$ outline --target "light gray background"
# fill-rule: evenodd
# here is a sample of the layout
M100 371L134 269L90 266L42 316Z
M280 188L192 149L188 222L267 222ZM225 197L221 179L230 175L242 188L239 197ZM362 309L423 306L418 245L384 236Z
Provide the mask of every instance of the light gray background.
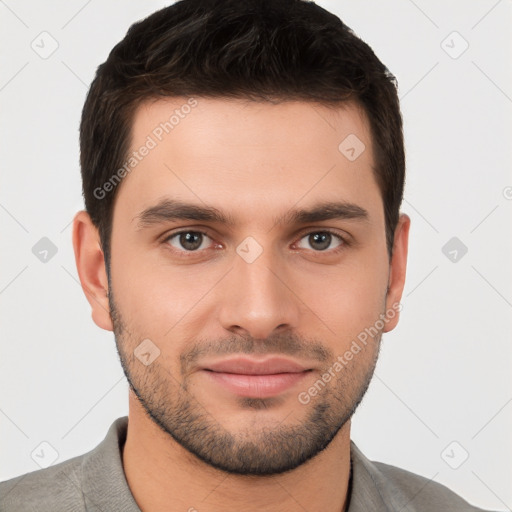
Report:
M511 169L512 54L511 37L511 0L445 1L408 0L322 1L318 3L339 15L375 52L398 78L405 126L408 174L404 211L412 217L409 266L401 322L395 331L386 335L373 383L353 422L353 438L368 457L397 465L445 484L474 504L494 510L509 510L512 505L511 469L512 463L512 407L510 323L512 306L511 241L512 176ZM167 4L159 1L0 1L1 188L0 193L1 256L0 293L1 328L0 391L0 481L40 468L30 454L45 440L58 452L56 463L88 451L100 443L114 418L127 414L127 385L118 361L112 334L96 328L78 281L71 244L71 218L82 205L78 158L78 125L84 99L96 68L132 23ZM59 251L44 264L31 251L42 237L48 237ZM442 247L455 236L469 249L463 257L459 248L456 263L442 253ZM47 59L37 53L51 50L52 38L59 46ZM46 463L51 462L52 449L43 444ZM466 451L470 457L457 469L451 469L462 461Z

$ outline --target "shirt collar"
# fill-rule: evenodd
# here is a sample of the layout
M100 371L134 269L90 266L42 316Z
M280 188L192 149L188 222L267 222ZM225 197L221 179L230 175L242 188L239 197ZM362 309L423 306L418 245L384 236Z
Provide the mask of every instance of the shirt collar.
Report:
M87 510L122 510L126 512L141 512L134 499L127 482L122 463L122 451L126 438L128 422L128 416L117 418L109 429L105 438L96 448L84 455L80 470L82 474L77 476L82 483L82 490ZM352 440L350 444L351 456L351 476L349 489L348 512L366 512L370 510L388 511L399 510L403 512L415 512L415 508L408 501L399 490L392 486L375 464L366 458Z
M365 512L369 510L389 511L390 512L397 510L401 512L416 512L416 508L413 505L410 498L402 493L402 491L393 485L390 481L380 470L375 463L366 458L353 441L351 441L351 462L352 474L349 506L347 512Z
M98 446L84 456L80 469L81 473L82 489L87 511L94 511L121 510L125 512L141 512L134 499L127 482L122 463L122 449L126 440L128 416L117 418L109 429L105 438Z

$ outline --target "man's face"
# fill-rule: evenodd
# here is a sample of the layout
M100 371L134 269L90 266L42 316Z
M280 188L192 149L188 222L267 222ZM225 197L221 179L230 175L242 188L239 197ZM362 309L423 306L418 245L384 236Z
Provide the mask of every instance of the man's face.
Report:
M346 423L367 389L377 358L381 333L391 327L381 317L394 306L387 295L389 271L382 198L373 173L372 143L366 118L355 106L347 105L334 111L313 103L291 102L276 104L198 98L194 108L183 108L187 99L173 98L145 104L136 111L130 150L149 147L147 154L123 180L115 202L111 246L110 305L117 346L129 384L150 417L175 440L208 464L235 474L271 474L293 469L319 453ZM215 210L223 218L182 216L183 208L175 210L176 202ZM326 212L325 203L337 204L332 218L292 215L299 210ZM182 113L167 134L157 128L177 110ZM355 350L353 343L368 328L372 334ZM353 358L342 357L351 350Z

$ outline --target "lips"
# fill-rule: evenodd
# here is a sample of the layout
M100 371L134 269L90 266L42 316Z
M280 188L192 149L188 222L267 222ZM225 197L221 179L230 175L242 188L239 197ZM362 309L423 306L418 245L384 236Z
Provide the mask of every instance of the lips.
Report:
M269 358L261 360L237 357L237 358L211 363L205 369L216 372L237 374L254 375L267 375L285 373L295 373L302 372L308 369L300 364L290 360L282 358Z
M261 398L267 398L281 394L295 386L307 376L311 369L292 360L274 357L261 360L238 357L231 359L209 363L202 368L204 375L212 382L230 392L242 397Z

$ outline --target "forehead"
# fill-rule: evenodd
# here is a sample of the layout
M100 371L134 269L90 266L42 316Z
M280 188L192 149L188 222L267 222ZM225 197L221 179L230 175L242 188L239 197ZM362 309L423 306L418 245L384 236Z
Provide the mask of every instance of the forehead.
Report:
M141 105L134 114L129 155L134 164L124 178L116 202L123 204L133 211L147 208L163 197L170 197L199 204L207 204L249 220L256 214L263 219L265 211L274 217L298 202L302 205L317 203L320 198L326 201L358 201L364 203L366 208L381 204L380 196L374 175L373 151L369 125L365 114L357 105L349 103L333 108L311 102L289 101L277 104L220 98L195 98L177 97L147 102Z

